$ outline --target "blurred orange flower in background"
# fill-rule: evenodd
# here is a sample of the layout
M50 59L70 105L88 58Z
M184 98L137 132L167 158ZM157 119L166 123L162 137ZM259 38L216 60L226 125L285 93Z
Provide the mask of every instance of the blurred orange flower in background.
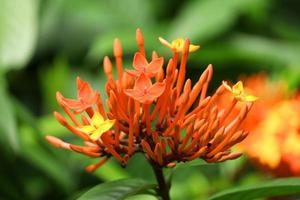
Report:
M300 99L298 95L289 96L287 85L283 82L279 82L277 83L269 81L266 75L262 74L261 74L243 78L247 90L260 98L253 106L251 111L242 126L246 130L250 131L250 133L246 140L242 142L240 146L256 166L276 176L300 176Z

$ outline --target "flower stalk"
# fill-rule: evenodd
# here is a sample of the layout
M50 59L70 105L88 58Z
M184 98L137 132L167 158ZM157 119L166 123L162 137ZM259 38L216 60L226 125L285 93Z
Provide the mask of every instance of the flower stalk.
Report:
M170 196L169 192L170 190L170 186L165 179L163 172L163 168L150 161L150 164L152 168L156 178L158 185L158 193L161 197L164 200L170 200Z

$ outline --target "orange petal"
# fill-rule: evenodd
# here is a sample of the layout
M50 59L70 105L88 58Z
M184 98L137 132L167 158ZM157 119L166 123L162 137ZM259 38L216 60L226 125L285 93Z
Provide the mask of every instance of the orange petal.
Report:
M146 74L149 76L153 76L157 74L160 70L162 68L163 62L163 60L164 62L163 57L158 58L156 59L151 61L151 63L147 66L146 70Z
M136 98L136 100L144 104L148 104L152 103L155 98L147 94L146 95L142 95L142 96Z
M152 98L156 98L160 96L161 96L165 89L165 82L162 83L158 82L156 83L152 86L149 88L148 95L152 97Z
M148 63L144 56L139 52L137 52L134 57L133 65L134 69L138 70L139 71L144 71L144 70L148 64Z
M147 77L143 72L137 79L135 83L134 89L141 90L139 91L144 91L146 89L150 88L152 86L151 79Z
M83 82L79 76L78 76L76 80L77 84L77 88L78 90L83 86L81 85L85 82L84 81Z
M138 77L138 76L142 73L136 70L127 70L126 68L126 71L129 75Z
M92 95L93 95L93 91L88 82L84 82L78 92L78 97L83 99L88 98Z
M132 98L137 100L137 98L139 98L144 95L139 91L134 89L127 89L123 91L125 92L124 93L128 96Z
M78 109L82 107L83 106L81 102L78 100L69 99L65 98L62 98L62 101L65 105L66 106L71 109Z

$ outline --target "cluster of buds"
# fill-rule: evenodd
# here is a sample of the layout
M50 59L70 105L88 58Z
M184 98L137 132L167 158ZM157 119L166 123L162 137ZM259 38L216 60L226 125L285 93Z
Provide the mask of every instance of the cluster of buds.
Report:
M88 83L77 77L78 99L68 99L57 92L57 101L69 118L68 120L56 111L54 117L65 127L84 141L82 146L67 143L53 136L46 137L49 143L57 147L72 150L91 157L101 158L98 163L87 166L87 171L93 171L102 165L113 155L124 167L130 158L136 153L140 152L144 154L149 161L161 167L174 167L177 162L185 162L200 158L208 162L220 162L239 157L242 153L232 153L229 148L245 139L248 133L239 129L256 98L250 95L245 94L241 82L231 88L225 81L211 96L207 96L208 87L214 70L210 64L193 87L190 78L185 81L186 71L186 66L189 53L197 50L199 46L190 44L188 39L177 39L170 43L159 37L160 42L172 50L174 56L165 64L164 59L153 50L150 62L147 58L144 47L144 39L141 31L137 28L136 37L138 52L134 54L133 65L133 70L123 69L122 48L119 38L114 40L114 54L118 79L114 78L112 72L113 67L109 58L104 56L103 67L107 80L105 87L107 98L104 103L99 93L93 90ZM226 93L232 93L231 97L227 99L227 107L219 106L217 100ZM241 102L243 108L232 117L232 111L237 104L237 102ZM228 121L228 115L232 120Z

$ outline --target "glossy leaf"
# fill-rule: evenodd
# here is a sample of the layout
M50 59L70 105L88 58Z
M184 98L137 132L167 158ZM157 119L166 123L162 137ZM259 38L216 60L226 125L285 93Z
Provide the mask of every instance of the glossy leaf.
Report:
M112 159L111 159L107 162L100 168L94 172L92 173L97 177L98 177L102 180L107 181L111 181L119 179L129 178L130 176L127 171L122 168L118 162Z
M19 139L18 139L16 123L15 117L13 109L13 105L11 103L10 97L7 92L6 89L6 85L5 81L3 77L0 77L0 129L0 141L4 147L8 147L9 149L18 150L19 148Z
M300 61L299 56L300 50L300 46L296 44L284 42L263 37L246 34L235 34L223 44L221 46L220 44L212 45L201 52L201 54L197 55L197 60L205 61L209 61L213 60L216 62L224 63L228 62L237 61L248 62L253 64L255 62L261 63L268 67L270 66L274 66L282 68L282 66L294 67L295 69Z
M219 0L204 0L202 1L191 1L182 9L180 13L174 21L171 27L170 34L170 40L179 37L188 37L192 40L196 40L205 41L213 38L224 32L232 27L240 14L247 8L251 5L256 3L256 1L250 0L238 1L240 0L224 0L221 5Z
M71 191L74 186L74 179L77 178L72 176L72 170L66 170L67 166L58 159L54 157L54 154L50 153L47 149L43 147L43 145L40 141L41 139L37 132L33 130L30 126L25 125L20 128L22 147L22 157L26 159L30 163L34 166L39 169L44 173L51 179L54 180L57 185L64 191Z
M126 200L158 200L158 197L156 197L152 195L143 194L139 194L137 195L131 196L125 199Z
M184 163L185 162L178 163L174 169L176 169L176 170L181 168L194 167L206 165L209 165L209 163L207 163L203 160L201 159L198 159L191 161Z
M29 60L33 52L37 36L37 22L38 0L29 0L25 1L21 0L2 0L0 8L0 69L7 69L12 68L23 67Z
M106 55L110 55L114 52L112 50L113 42L114 38L118 37L121 41L123 50L128 54L128 53L132 52L132 53L137 50L137 46L134 33L134 28L130 29L125 29L121 31L123 32L113 31L114 35L110 32L99 34L95 39L89 50L87 57L90 60L97 60L97 61L102 57ZM150 29L146 28L142 29L145 40L145 44L146 48L153 49L160 51L160 49L166 49L159 43L158 38L159 36L164 34L165 29L163 29L157 26L154 27Z
M300 194L300 179L298 178L288 178L284 179L281 179L273 180L266 182L254 185L255 186L244 186L226 190L215 195L208 199L211 200L239 200L241 199L246 200L250 200L258 198L269 197L273 197L292 194Z
M70 95L69 89L70 77L70 72L69 65L66 60L67 59L61 58L56 58L53 64L52 64L46 68L41 68L39 74L39 78L40 82L41 90L45 104L49 110L56 110L60 107L59 106L54 95L58 89L59 87L59 91L63 94L66 95ZM75 80L76 79L72 80L72 87L75 81Z
M122 179L116 181L104 183L96 186L89 190L80 197L79 196L78 200L99 200L97 199L106 200L119 200L124 199L129 196L134 195L155 187L155 185L140 179Z
M46 5L43 10L41 32L41 38L39 46L42 51L49 49L55 49L58 51L63 51L65 55L69 55L73 56L82 53L83 48L87 48L98 34L101 35L109 33L122 33L125 29L134 31L136 27L146 24L145 27L153 24L154 18L152 14L151 4L150 0L141 1L137 0L125 1L116 0L104 1L95 1L75 0L71 1L57 0L51 0L53 1L42 2ZM56 34L56 30L60 30L60 34ZM102 55L97 55L97 62L100 57ZM130 12L127 11L129 7Z

